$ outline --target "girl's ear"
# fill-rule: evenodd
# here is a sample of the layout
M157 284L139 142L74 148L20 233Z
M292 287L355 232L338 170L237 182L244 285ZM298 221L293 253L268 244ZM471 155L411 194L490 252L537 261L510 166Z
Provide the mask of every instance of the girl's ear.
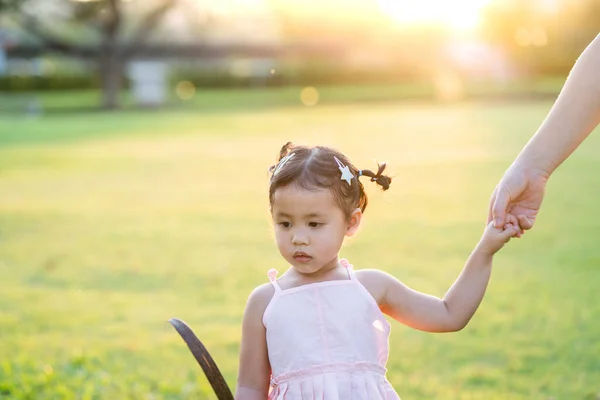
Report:
M348 219L347 225L346 236L350 237L352 236L357 232L361 222L362 218L362 211L360 208L356 208L350 215Z

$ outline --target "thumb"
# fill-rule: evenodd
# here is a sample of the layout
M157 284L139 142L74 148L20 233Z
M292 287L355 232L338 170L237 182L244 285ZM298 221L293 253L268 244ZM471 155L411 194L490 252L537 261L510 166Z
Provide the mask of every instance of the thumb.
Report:
M505 215L506 209L508 205L509 200L509 196L506 190L504 189L502 183L496 191L494 200L491 209L492 216L493 222L495 227L499 229L503 226L505 219Z

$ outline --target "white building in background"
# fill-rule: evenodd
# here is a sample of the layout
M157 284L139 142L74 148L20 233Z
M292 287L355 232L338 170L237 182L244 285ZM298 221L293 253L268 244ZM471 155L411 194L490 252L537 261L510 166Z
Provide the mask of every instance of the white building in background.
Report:
M127 73L131 81L131 88L132 94L138 104L147 107L153 107L163 105L167 99L168 93L168 83L167 66L165 62L159 61L134 61L129 63Z

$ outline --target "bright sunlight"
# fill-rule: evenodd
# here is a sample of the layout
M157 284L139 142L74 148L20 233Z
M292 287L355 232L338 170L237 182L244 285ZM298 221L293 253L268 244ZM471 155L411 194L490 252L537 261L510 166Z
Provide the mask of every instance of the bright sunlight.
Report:
M490 0L453 0L455 1L441 0L377 0L382 11L399 23L408 25L437 24L453 28L459 30L469 30L477 27L481 20L481 14L484 7L492 1Z

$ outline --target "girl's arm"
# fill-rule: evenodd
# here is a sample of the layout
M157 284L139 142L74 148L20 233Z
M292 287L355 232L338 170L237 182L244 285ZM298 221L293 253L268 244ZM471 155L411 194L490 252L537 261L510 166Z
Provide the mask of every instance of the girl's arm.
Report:
M270 366L268 358L266 339L266 330L262 322L262 319L265 309L273 295L274 290L271 284L265 284L254 290L249 297L244 314L242 326L242 336L239 361L238 381L236 387L235 400L263 400L267 399L270 379Z
M494 228L493 224L489 224L480 242L471 254L465 266L457 279L442 299L426 294L411 289L392 276L382 271L373 270L365 271L359 278L368 290L373 293L383 312L406 325L421 330L431 332L451 332L460 330L465 327L477 309L484 295L491 273L493 255L512 237L516 234L517 228L511 225L501 229Z

